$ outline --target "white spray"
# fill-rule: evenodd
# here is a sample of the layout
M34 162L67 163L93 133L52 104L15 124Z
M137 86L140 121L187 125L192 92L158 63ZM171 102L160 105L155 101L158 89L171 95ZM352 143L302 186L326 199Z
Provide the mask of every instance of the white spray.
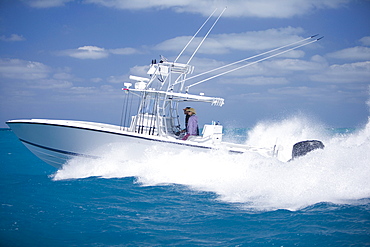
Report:
M144 157L134 157L124 147L114 146L105 152L105 157L95 160L80 158L73 159L53 175L54 180L84 178L94 176L105 178L122 177L137 177L137 183L143 186L151 186L171 184L181 184L195 190L215 192L220 200L232 203L238 203L243 207L254 210L263 210L286 209L294 210L321 202L344 203L356 203L361 199L370 197L370 120L364 128L354 133L332 135L328 135L325 128L316 123L312 123L302 116L298 116L277 122L260 123L248 133L247 143L256 146L268 146L277 141L281 149L282 161L272 158L263 157L256 153L230 154L225 152L195 153L185 149L181 152L173 150L164 149L159 145L146 150ZM291 162L283 162L291 158L291 148L294 143L308 139L317 139L323 141L326 149L316 150Z

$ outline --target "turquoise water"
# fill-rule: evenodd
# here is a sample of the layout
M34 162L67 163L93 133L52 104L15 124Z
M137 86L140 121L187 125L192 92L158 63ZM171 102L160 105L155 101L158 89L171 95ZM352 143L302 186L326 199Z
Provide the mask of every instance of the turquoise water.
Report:
M159 147L148 151L148 156L125 164L117 162L124 152L119 155L111 153L101 160L93 161L77 159L70 162L60 171L44 163L28 151L10 130L0 130L1 193L0 202L0 246L370 246L370 170L368 125L358 130L331 130L325 133L300 126L297 131L290 128L289 133L297 135L320 135L326 145L326 149L293 162L288 163L251 155L207 154L193 154L189 159L189 153L175 154L168 150L162 155L158 155ZM253 143L262 142L265 138L261 131L270 137L274 124L259 125L247 132L242 130L228 138ZM279 123L279 132L283 132L290 123ZM286 131L283 135L289 139L289 135Z

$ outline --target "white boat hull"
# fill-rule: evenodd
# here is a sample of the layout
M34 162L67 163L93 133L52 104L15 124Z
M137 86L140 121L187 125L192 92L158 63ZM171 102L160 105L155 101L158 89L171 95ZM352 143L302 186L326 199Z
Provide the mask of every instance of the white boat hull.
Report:
M57 168L61 168L69 159L78 156L97 158L101 155L101 150L110 145L115 144L121 144L124 146L129 147L130 151L134 152L140 155L144 152L146 148L150 147L157 143L163 145L170 145L171 148L176 147L183 149L184 147L196 150L208 150L214 148L212 145L203 144L199 144L189 141L184 141L173 138L168 138L150 135L144 135L130 132L123 130L120 126L81 121L52 120L29 119L31 120L12 120L7 123L25 146L34 154L45 162Z

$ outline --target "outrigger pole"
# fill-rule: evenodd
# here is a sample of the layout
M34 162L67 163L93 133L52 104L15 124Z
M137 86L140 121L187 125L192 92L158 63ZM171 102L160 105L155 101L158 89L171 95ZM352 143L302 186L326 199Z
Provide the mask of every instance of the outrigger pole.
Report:
M195 75L186 79L186 81L189 80L193 79L200 76L225 68L239 63L250 60L254 58L274 52L290 46L300 43L318 36L318 34L306 38L292 43L273 49L259 54L240 60L226 65L225 65L208 71Z
M227 8L228 7L225 7L218 17L213 24L201 41L198 46L193 53L186 64L188 65L190 63L194 56L197 52L205 40L216 24Z
M271 58L285 53L307 45L318 41L319 40L323 38L323 36L312 41L299 45L283 51L266 57L250 63L246 64L230 70L224 72L210 77L195 83L190 85L185 88L186 93L188 93L189 89L194 86L204 82L218 77L235 71L249 66L260 62Z
M174 61L175 62L179 59L182 54L190 44L197 35L201 30L204 26L214 14L216 12L217 8L212 12L212 13L205 21L197 31L188 42L179 54Z
M191 56L186 64L187 65L188 65L195 55L196 53L199 49L212 30L213 28L216 24L227 8L228 7L225 7L213 24L206 34ZM198 34L201 30L214 14L217 10L217 7L201 26L188 42L174 61L174 63L178 60L183 53ZM183 88L183 84L186 78L181 75L180 74L176 80L175 80L173 84L169 85L169 88L179 83L183 83L182 84L181 88Z

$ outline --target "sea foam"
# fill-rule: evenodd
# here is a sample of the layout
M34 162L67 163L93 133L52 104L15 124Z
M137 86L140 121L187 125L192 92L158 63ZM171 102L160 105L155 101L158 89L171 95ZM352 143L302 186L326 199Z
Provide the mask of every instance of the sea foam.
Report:
M235 203L247 209L258 210L267 210L284 209L295 210L321 202L329 202L338 204L353 203L358 203L360 199L370 198L370 123L354 132L343 134L329 134L328 129L319 124L311 122L301 116L296 116L282 121L258 123L248 134L246 144L256 146L267 146L276 145L279 149L279 155L280 159L264 157L256 153L232 154L222 151L200 152L192 152L186 149L182 151L165 149L160 145L154 145L145 151L145 155L139 157L132 154L127 148L119 146L112 146L104 152L104 158L93 160L79 157L70 161L53 175L53 180L77 179L95 176L105 178L135 177L138 184L142 186L154 186L174 184L186 185L190 189L215 193L221 201ZM303 157L287 162L291 157L291 149L294 143L309 139L317 139L323 141L326 149L316 150Z

